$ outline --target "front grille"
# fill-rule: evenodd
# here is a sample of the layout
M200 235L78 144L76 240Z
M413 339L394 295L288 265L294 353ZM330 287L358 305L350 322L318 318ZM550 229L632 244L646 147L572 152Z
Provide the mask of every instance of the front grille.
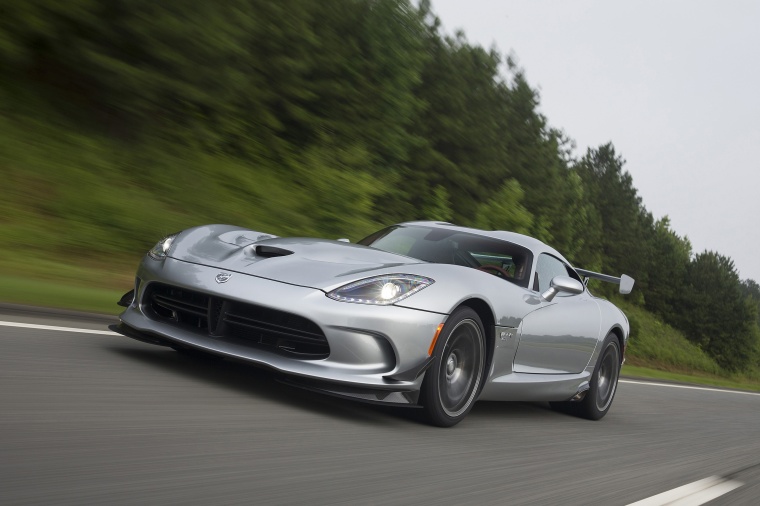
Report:
M330 352L329 345L320 327L309 319L290 313L260 306L207 295L202 293L173 286L157 283L150 283L143 298L143 303L151 317L160 321L205 334L217 339L232 340L247 345L305 359L326 358Z

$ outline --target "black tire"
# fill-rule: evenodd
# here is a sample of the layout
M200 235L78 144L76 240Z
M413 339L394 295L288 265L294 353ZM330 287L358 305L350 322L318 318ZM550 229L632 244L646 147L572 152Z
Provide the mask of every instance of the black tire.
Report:
M427 421L434 425L445 427L450 427L458 423L468 414L475 402L482 386L486 359L486 349L485 334L481 320L475 311L465 306L456 310L448 319L441 334L438 339L433 352L434 360L430 368L426 371L421 390L420 398Z
M620 344L615 334L611 333L604 340L590 383L590 388L582 401L574 402L554 402L550 403L553 409L592 420L598 420L604 417L611 407L616 391L621 365L621 359Z

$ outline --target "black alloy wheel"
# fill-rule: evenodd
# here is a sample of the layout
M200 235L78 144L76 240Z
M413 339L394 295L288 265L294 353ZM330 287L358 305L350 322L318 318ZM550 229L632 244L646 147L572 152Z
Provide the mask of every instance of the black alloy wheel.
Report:
M590 387L583 400L575 402L570 401L549 403L553 409L592 420L599 420L605 416L611 407L616 392L621 366L621 354L619 340L615 334L610 333L605 339L589 384Z
M421 390L421 399L427 419L432 424L444 427L450 427L460 422L467 414L474 404L481 389L485 364L485 334L481 320L475 311L467 307L460 307L447 320L435 346L433 354L435 358L433 364L426 373Z

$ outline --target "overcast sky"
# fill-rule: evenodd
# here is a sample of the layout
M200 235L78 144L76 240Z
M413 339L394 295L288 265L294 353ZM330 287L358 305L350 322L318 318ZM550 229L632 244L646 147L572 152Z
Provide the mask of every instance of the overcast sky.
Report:
M447 34L461 28L471 42L515 55L530 84L541 91L540 109L553 127L562 128L577 144L576 155L610 141L627 161L626 167L647 208L657 219L668 214L675 232L690 239L695 253L710 249L732 258L742 279L751 278L760 282L760 237L758 221L760 211L760 1L653 1L617 2L594 0L432 0L433 10L440 17Z

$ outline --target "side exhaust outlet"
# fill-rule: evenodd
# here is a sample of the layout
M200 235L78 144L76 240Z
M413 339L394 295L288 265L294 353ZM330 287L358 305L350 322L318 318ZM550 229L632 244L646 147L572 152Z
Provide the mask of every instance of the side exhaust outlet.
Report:
M588 383L584 383L579 387L578 392L569 400L572 402L577 402L582 401L585 397L590 387Z

